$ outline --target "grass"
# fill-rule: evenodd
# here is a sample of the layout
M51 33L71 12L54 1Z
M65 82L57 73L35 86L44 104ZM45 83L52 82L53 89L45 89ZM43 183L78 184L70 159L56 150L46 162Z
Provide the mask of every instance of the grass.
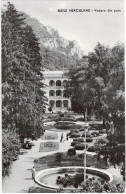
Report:
M57 160L56 155L57 154L48 155L45 157L40 158L46 158L47 162L47 166L43 166L43 170L49 168L57 167L66 166L84 166L84 162L83 158L78 157L78 155L72 156L67 156L67 153L65 152L60 154L63 156L61 156L61 160L59 161ZM93 167L99 168L106 169L106 167L105 163L102 159L99 161L91 155L87 155L86 158L86 166L88 167L92 166Z

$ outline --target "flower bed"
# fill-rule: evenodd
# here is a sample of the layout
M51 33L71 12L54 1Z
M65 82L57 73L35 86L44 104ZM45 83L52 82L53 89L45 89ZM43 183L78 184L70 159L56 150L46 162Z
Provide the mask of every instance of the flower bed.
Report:
M79 129L81 126L71 122L66 121L62 122L64 121L58 121L55 126L57 127L55 128L62 129Z

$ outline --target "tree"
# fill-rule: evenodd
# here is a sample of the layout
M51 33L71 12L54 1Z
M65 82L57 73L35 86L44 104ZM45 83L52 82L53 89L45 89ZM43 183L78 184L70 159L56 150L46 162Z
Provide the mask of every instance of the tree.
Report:
M112 48L106 47L98 43L94 49L94 52L89 53L88 57L88 61L85 62L80 66L70 70L68 74L69 79L68 83L66 87L66 96L71 97L72 106L72 110L76 112L85 114L85 110L87 109L89 114L92 109L96 113L100 115L103 119L103 125L105 128L105 120L113 121L114 127L114 134L108 137L109 142L113 143L117 142L117 146L113 145L113 147L111 148L107 146L109 150L108 155L112 164L115 164L121 166L121 173L124 174L123 170L125 165L125 158L124 160L125 154L124 150L125 124L125 116L124 109L125 105L124 96L124 44L117 44ZM104 152L104 146L101 154L104 154L105 158L107 157L106 152ZM123 151L120 156L119 150Z
M51 106L48 108L49 112L52 112L52 107Z
M27 26L24 21L23 15L18 13L13 4L8 3L5 10L2 14L2 114L3 120L2 118L3 135L7 135L6 130L12 137L12 131L15 136L14 141L16 137L19 141L23 142L24 138L30 138L35 139L40 136L43 132L43 127L42 123L43 113L45 109L45 98L44 93L42 90L44 86L42 81L43 81L42 65L39 51L40 51L38 40L36 38L31 27ZM8 145L5 144L6 141L11 142L8 138L10 137L8 135L7 138L4 138L4 151L5 155L4 159L8 157ZM12 160L10 157L10 162L8 162L8 166ZM11 147L13 152L14 146ZM18 141L16 145L19 145ZM11 150L9 150L9 151L11 155ZM12 140L13 143L13 137Z
M94 70L87 60L84 59L83 63L74 69L71 69L67 75L68 76L70 81L68 81L68 83L66 87L65 96L71 97L72 110L78 113L82 113L84 116L84 121L85 119L85 115L87 109L87 114L90 114L92 110L97 110L100 106L101 108L101 98L100 100L101 95L101 91L104 86L104 82L102 78L100 77L95 77L95 73Z

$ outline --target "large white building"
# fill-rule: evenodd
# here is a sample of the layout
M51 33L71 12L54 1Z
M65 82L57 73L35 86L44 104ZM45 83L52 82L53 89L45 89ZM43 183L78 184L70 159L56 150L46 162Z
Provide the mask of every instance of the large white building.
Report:
M48 102L47 101L48 106L46 108L46 112L49 112L48 108L50 107L52 108L52 112L56 113L57 112L61 111L62 112L68 111L68 110L71 106L70 99L64 97L64 92L65 88L64 87L67 82L68 79L65 76L63 71L44 71L43 76L44 74L44 78L45 88L44 87L45 94L46 98L47 96Z

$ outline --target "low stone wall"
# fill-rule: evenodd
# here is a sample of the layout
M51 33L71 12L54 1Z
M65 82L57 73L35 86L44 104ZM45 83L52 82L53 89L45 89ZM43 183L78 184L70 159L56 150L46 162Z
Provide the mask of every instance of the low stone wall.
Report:
M58 189L59 188L58 185L54 187L50 187L48 184L48 186L43 183L40 182L40 178L44 177L44 176L56 173L62 173L77 172L81 172L85 169L83 167L79 167L76 166L72 167L61 167L48 169L41 171L37 174L36 173L35 180L39 185L40 185L46 188L54 189ZM106 181L107 179L110 183L113 179L112 175L105 171L106 170L101 170L96 168L86 167L86 172L93 175L96 175L105 179Z

